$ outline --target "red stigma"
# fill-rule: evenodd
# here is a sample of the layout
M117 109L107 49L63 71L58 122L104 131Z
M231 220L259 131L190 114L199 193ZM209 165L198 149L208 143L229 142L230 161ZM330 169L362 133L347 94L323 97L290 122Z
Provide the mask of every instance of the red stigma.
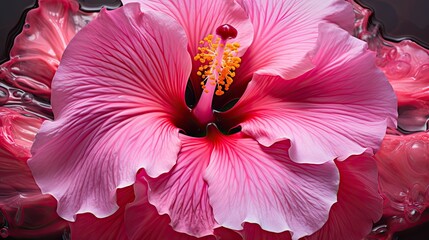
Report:
M232 39L236 37L238 33L236 29L232 26L228 24L224 24L220 26L216 29L216 34L221 37L221 39L225 40L230 39Z

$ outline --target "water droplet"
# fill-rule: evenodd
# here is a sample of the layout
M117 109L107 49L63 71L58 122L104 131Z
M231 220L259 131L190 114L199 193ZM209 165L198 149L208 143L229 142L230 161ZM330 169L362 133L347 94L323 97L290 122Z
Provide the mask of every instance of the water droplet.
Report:
M0 229L0 236L3 238L7 238L9 235L8 228L6 227L4 227Z
M386 224L382 224L382 225L375 226L372 230L370 234L363 239L367 240L380 240L385 239L389 232L388 226Z
M423 186L417 183L415 184L414 184L411 190L408 195L408 199L410 203L416 206L422 206L425 202L425 191Z
M428 172L429 168L429 144L423 141L417 140L407 149L408 155L408 162L411 168L417 172L420 173L425 174Z
M413 206L410 206L406 208L405 213L405 218L408 222L412 223L416 222L420 219L421 215L421 213L418 208L417 208Z
M25 93L21 90L15 90L12 92L12 96L16 98L19 98Z
M390 77L395 79L399 79L405 77L410 72L411 68L410 64L404 61L393 61L389 63L388 63L385 69L386 73L386 75Z
M395 59L397 55L397 51L396 48L392 48L389 52L388 55L389 59Z
M392 216L389 220L389 226L396 226L400 225L398 226L405 224L406 222L404 218L400 216Z
M421 66L416 70L415 79L418 81L426 82L429 81L429 64L425 64Z
M379 235L380 234L384 234L388 232L388 228L387 225L384 224L382 225L377 226L372 229L372 233Z
M397 59L398 61L402 61L406 63L410 63L411 61L411 55L408 53L403 53L399 55Z
M32 95L33 94L28 93L24 93L21 98L24 103L29 103L33 102L33 98L34 99Z

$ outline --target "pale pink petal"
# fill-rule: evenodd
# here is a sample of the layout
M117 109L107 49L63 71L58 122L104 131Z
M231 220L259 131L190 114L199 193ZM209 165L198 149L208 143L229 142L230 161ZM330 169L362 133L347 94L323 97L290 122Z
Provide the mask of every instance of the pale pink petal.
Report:
M252 42L253 38L253 27L245 11L233 0L217 0L213 1L201 0L186 0L182 1L170 0L122 0L124 4L132 2L139 2L142 9L160 11L169 15L177 20L183 27L189 39L188 48L190 54L193 58L197 53L200 41L209 34L215 35L217 27L224 24L229 24L236 28L238 32L237 37L230 41L240 43L239 56L243 54ZM194 93L198 99L202 91L200 83L202 79L196 73L201 64L199 61L193 61L193 70L190 77Z
M396 99L391 87L384 76L375 66L373 53L366 50L366 43L352 37L346 32L331 24L320 24L320 39L315 53L311 56L316 66L313 70L295 79L283 81L280 77L256 75L243 96L233 109L220 115L223 122L231 127L241 125L243 132L252 136L265 146L269 146L280 140L289 139L292 145L289 151L290 156L293 161L303 163L322 163L337 158L343 160L350 156L367 152L372 153L377 150L385 133L386 126L395 127L396 119Z
M250 79L253 73L274 75L278 75L286 79L290 79L299 76L313 67L313 63L305 55L316 46L316 41L318 37L318 24L324 22L332 21L338 23L343 23L347 28L351 29L353 21L353 13L351 5L342 0L329 0L325 1L311 0L308 1L292 0L242 0L240 3L246 11L253 24L254 30L254 40L244 56L241 66L237 71L237 76L240 78Z
M92 212L96 217L105 217L114 213L117 209L115 198L116 188L134 184L136 171L143 167L152 178L169 171L175 163L180 149L179 128L174 125L177 116L184 116L188 111L183 97L191 65L187 49L186 35L175 21L164 14L153 12L141 13L138 4L130 4L117 10L100 12L100 16L77 34L66 50L53 82L52 104L55 121L47 121L43 124L32 149L33 155L29 163L36 181L44 193L50 193L59 201L58 212L64 219L73 220L76 213Z
M26 162L30 155L30 148L35 135L38 129L41 124L42 120L22 111L0 107L0 213L3 218L0 222L6 221L8 226L7 233L10 237L19 238L29 238L35 235L46 238L57 236L66 228L67 223L60 218L55 212L56 206L55 199L48 195L42 195L31 174Z
M147 178L150 190L149 195L149 202L156 207L161 215L166 214L172 219L170 224L175 231L186 233L193 236L198 237L213 235L213 230L216 225L208 198L207 189L207 184L203 179L203 175L209 163L210 157L213 147L206 138L197 138L181 135L182 147L177 159L177 163L171 171L156 178Z
M125 222L127 229L128 236L130 240L138 240L142 239L147 240L164 240L168 239L181 240L215 240L215 236L206 236L201 238L197 238L180 232L174 231L172 227L169 225L170 221L168 215L159 215L156 208L149 203L147 195L148 190L147 185L143 177L144 174L140 174L136 183L135 186L136 199L134 203L130 204L127 208L125 214Z
M79 10L79 5L77 0L38 0L39 7L28 12L22 33L17 36L10 54L10 61L3 63L0 67L0 77L13 86L17 87L31 93L45 98L49 98L51 89L51 81L58 66L64 50L67 45L77 32L97 15L96 13L86 13Z
M126 228L124 215L126 206L134 200L134 193L133 188L134 187L130 186L125 188L117 190L117 202L119 206L119 210L112 215L106 218L97 218L93 215L89 213L78 215L76 221L70 224L71 239L76 240L101 239L118 240L128 240L126 232Z
M259 224L265 231L276 232L291 231L294 240L303 236L311 234L320 228L327 220L330 208L336 201L339 179L338 171L333 162L318 165L304 164L297 164L290 160L286 150L289 146L287 141L280 142L268 148L261 145L251 138L245 138L240 134L226 136L216 132L212 132L209 137L214 141L214 150L204 177L209 186L208 190L210 202L217 222L221 226L240 231L245 222Z
M188 46L189 51L192 57L196 55L200 40L210 34L215 35L216 28L224 24L229 24L238 30L238 36L232 41L240 43L240 52L244 53L248 46L252 43L253 35L253 30L252 25L245 11L233 0L217 0L213 1L199 0L185 0L181 1L169 0L121 0L125 4L132 2L140 2L142 10L153 10L162 12L176 19L183 27L189 39Z
M381 218L382 214L382 199L378 189L378 178L377 167L373 158L364 156L353 156L342 162L336 162L340 173L340 185L338 193L338 202L334 204L331 210L328 221L320 230L311 236L304 239L311 240L340 239L357 240L361 240L371 231L373 224Z
M386 135L381 147L375 156L379 170L379 176L380 189L385 199L384 206L384 214L386 219L390 219L389 224L389 228L393 232L404 230L425 221L423 213L429 206L429 132L421 132L416 134L406 135Z

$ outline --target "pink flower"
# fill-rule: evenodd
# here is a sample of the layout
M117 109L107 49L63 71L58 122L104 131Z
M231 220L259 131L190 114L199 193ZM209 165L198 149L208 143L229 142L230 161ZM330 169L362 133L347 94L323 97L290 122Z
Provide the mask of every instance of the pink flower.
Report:
M345 232L332 230L339 223L346 229L352 229L354 222L348 221L347 211L353 212L361 227L348 235L359 239L368 232L372 222L380 217L380 203L376 188L376 173L372 159L366 156L377 150L387 126L395 127L396 103L392 89L381 72L375 67L373 54L366 51L366 45L348 34L352 24L351 7L344 1L221 1L202 1L191 1L139 1L141 5L131 3L111 12L102 11L98 18L80 31L67 47L52 85L52 105L55 121L44 121L32 149L33 156L28 162L35 178L43 193L49 193L58 200L58 215L73 222L77 214L89 212L100 218L119 215L119 223L141 218L144 223L150 215L159 218L159 223L138 225L124 229L131 238L157 239L161 234L177 234L186 239L239 233L247 239L268 238L274 235L296 239L309 235L311 239L326 236L339 239L346 236ZM119 209L115 198L116 190L135 184L135 201L131 207L123 209L127 202ZM185 101L186 87L189 79L191 83L190 93L196 100L190 109ZM355 206L372 203L362 211ZM231 109L224 111L232 102L237 102ZM362 168L366 170L364 177L359 173ZM144 169L136 179L136 173ZM347 194L348 188L355 190ZM170 221L171 229L165 224Z

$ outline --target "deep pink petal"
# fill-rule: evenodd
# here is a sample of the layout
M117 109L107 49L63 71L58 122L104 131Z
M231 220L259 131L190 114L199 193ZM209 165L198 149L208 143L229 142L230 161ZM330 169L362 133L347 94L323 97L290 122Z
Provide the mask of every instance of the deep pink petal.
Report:
M243 235L245 240L257 239L260 240L289 240L291 239L291 235L288 231L280 233L269 232L262 229L256 224L252 224L246 223L243 228Z
M77 216L76 222L70 223L70 227L71 237L74 240L103 239L116 240L128 240L126 232L126 228L124 215L127 204L134 200L134 195L133 186L128 187L124 188L117 191L119 210L112 215L106 218L97 218L93 215L89 213L83 214Z
M259 74L278 75L286 79L297 77L313 67L313 63L305 55L316 46L316 42L318 35L318 24L324 22L331 21L343 24L350 30L353 22L353 14L352 7L344 1L338 0L319 1L315 0L306 1L294 0L267 1L261 0L243 0L239 2L247 12L255 30L254 41L244 56L241 67L236 71L239 78L249 79L255 71Z
M379 169L379 175L380 189L385 199L384 206L384 215L389 221L389 229L393 232L400 231L411 227L424 220L423 213L429 206L429 136L428 132L422 132L409 135L386 135L386 136L379 151L376 155L377 165Z
M137 4L130 4L117 10L100 12L100 16L77 34L66 50L53 83L52 103L55 121L46 121L43 125L32 149L34 156L28 161L36 181L44 193L50 193L59 201L58 212L64 219L73 220L76 213L92 212L96 217L107 217L117 210L115 195L116 188L134 184L136 171L143 167L152 178L169 171L176 161L180 148L179 129L173 124L175 116L184 116L187 110L184 98L186 84L191 67L190 59L186 49L187 43L185 34L178 23L164 14L153 12L142 13Z
M130 240L138 240L142 239L147 240L163 240L167 239L182 240L241 240L241 237L237 234L230 230L219 228L214 231L216 238L213 236L207 236L199 238L175 231L173 229L170 225L170 218L166 215L159 215L157 209L149 203L147 194L148 188L144 178L148 179L143 172L139 176L135 186L136 199L134 203L130 204L127 208L125 214L125 222L127 229L128 236Z
M29 11L21 34L17 36L10 54L10 61L3 63L0 67L0 77L13 86L20 88L28 92L47 98L49 98L51 89L51 81L58 66L64 50L67 45L77 32L97 15L96 13L86 13L79 10L79 5L77 0L38 0L39 7Z
M26 162L30 155L30 148L35 135L38 129L41 124L42 120L21 111L0 107L0 212L3 218L0 222L6 221L8 226L7 233L10 237L17 238L29 238L36 235L42 237L48 238L60 235L66 227L67 223L60 218L56 213L56 204L55 199L48 195L42 195L31 174Z
M259 224L266 231L275 232L292 231L293 240L311 234L317 230L326 222L331 205L336 202L336 197L339 178L338 172L333 162L318 165L304 164L297 164L290 160L287 154L288 142L284 141L276 144L268 148L261 145L251 138L244 138L239 134L225 136L218 133L211 133L210 137L215 143L209 165L204 176L209 186L208 190L210 202L217 222L224 227L236 230L242 230L242 225L246 222Z
M330 212L328 220L322 228L310 236L302 238L302 240L323 240L327 239L334 240L341 239L360 240L370 232L374 222L378 221L382 214L382 198L378 191L377 172L377 167L373 158L362 156L354 156L342 162L336 162L340 172L340 184L338 194L338 202L333 205ZM245 224L243 232L245 239L272 240L289 240L291 237L289 232L275 233L265 231L255 224Z
M309 240L340 239L361 240L371 231L373 224L381 218L382 214L382 199L378 189L378 176L377 167L373 158L364 156L354 156L342 162L337 162L337 166L340 172L340 185L338 193L338 202L334 204L331 210L328 221L320 230L311 236L305 239Z
M193 236L198 237L213 235L213 230L216 225L208 198L207 189L208 187L202 176L209 163L210 157L213 147L205 138L199 138L189 137L181 135L182 147L178 157L177 163L171 171L156 178L147 178L150 190L149 195L149 202L156 207L161 215L166 214L172 219L170 224L175 231L186 233Z
M375 66L373 53L367 51L365 43L352 37L346 32L331 24L320 24L320 39L315 53L311 56L316 66L314 70L295 79L284 81L278 77L256 75L243 96L234 108L227 112L220 115L225 124L241 125L243 132L252 136L265 146L269 146L278 141L288 138L291 142L289 153L292 160L301 163L322 163L337 158L343 160L350 156L367 152L372 153L377 150L385 133L386 126L395 127L396 119L396 99L391 87L384 76Z
M237 37L230 41L240 43L239 56L242 55L252 42L253 38L253 27L245 11L233 0L217 0L213 1L199 0L186 1L166 0L122 0L124 4L132 2L139 2L142 9L159 11L167 14L176 19L183 27L189 39L188 48L190 54L193 58L197 53L200 41L209 34L215 35L216 28L221 25L226 24L230 24L239 31ZM193 61L193 70L190 77L195 95L198 99L202 90L200 83L202 79L196 74L197 70L202 64L198 61Z

